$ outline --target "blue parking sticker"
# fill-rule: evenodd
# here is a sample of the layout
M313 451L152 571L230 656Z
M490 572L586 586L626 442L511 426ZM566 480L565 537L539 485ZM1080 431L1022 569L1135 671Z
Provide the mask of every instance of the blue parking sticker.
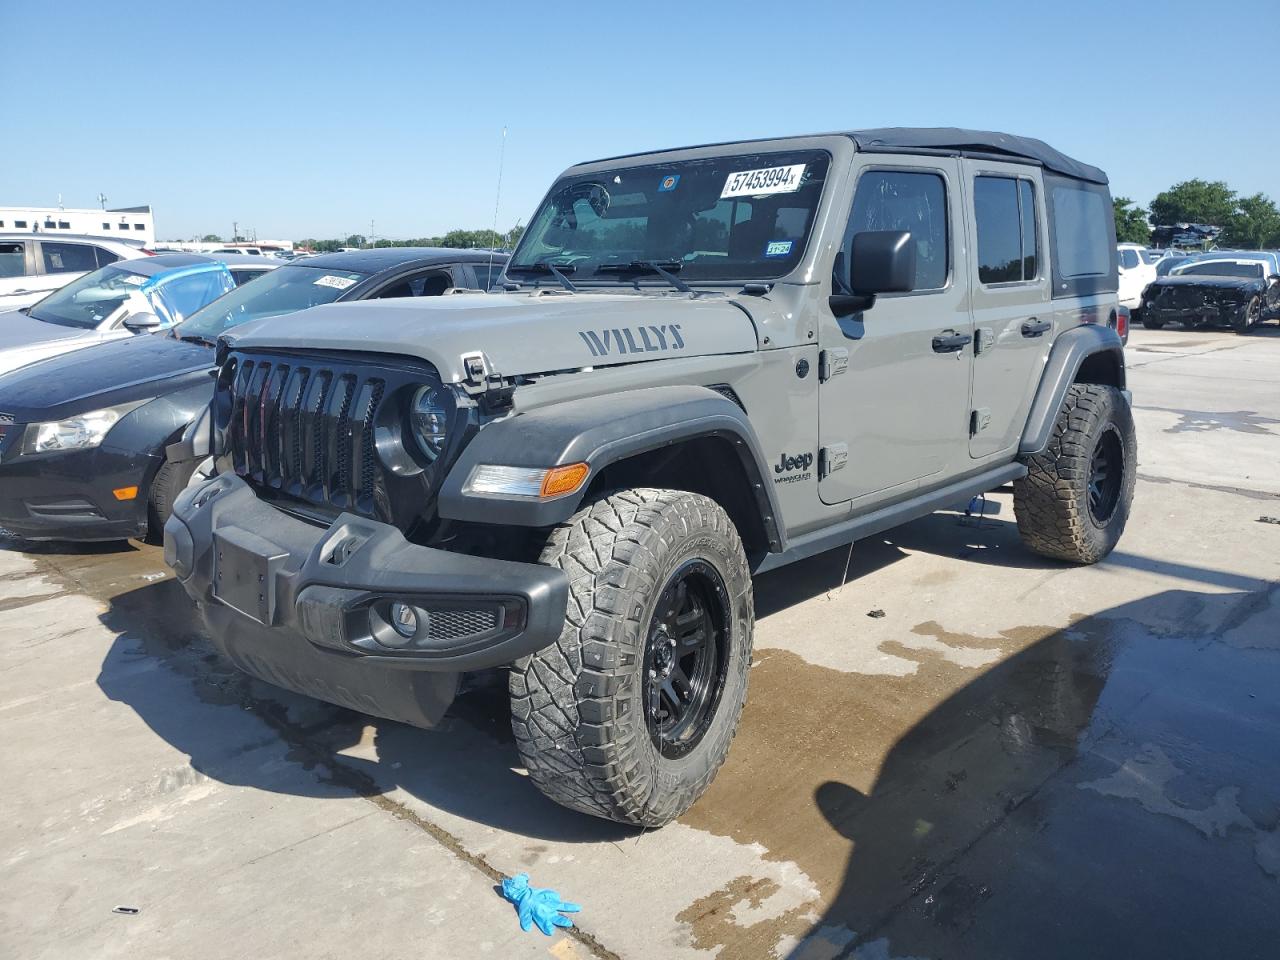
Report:
M784 241L771 241L767 243L764 253L764 257L784 257L791 254L794 242L790 240Z
M658 188L659 192L669 192L675 190L680 180L680 175L668 175L662 179Z

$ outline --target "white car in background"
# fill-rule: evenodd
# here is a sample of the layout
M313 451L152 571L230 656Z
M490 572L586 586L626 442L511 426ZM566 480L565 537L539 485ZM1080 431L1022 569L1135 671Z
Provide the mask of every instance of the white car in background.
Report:
M53 235L26 233L0 233L0 311L31 305L70 282L111 263L148 256L139 241L127 241L83 235Z
M0 375L40 360L98 344L171 327L221 295L279 266L280 262L261 257L163 254L115 262L82 276L30 306L0 313Z
M1129 308L1131 312L1136 313L1141 309L1143 290L1156 279L1157 274L1154 262L1148 259L1149 251L1141 245L1132 243L1121 243L1116 245L1119 270L1119 303Z

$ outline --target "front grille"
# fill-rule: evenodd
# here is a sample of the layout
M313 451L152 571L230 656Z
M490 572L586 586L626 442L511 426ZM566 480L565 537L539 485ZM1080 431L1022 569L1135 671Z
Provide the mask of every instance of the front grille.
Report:
M388 393L388 375L422 382L422 374L393 371L367 364L342 365L296 357L268 357L234 354L227 358L219 375L219 426L223 431L222 454L229 456L235 473L259 487L327 509L387 519L385 477L375 446L375 426L381 406Z

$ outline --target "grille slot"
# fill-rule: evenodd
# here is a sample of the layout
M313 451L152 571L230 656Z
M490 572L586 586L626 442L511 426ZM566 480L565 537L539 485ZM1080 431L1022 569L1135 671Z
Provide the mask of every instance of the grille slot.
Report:
M454 640L491 631L499 625L497 611L490 609L430 609L427 632L429 639L441 641Z
M242 355L227 360L220 382L219 409L225 411L224 453L229 454L235 473L251 482L323 508L377 516L379 503L386 505L386 497L378 495L387 478L374 443L378 412L391 393L388 378L395 387L422 382L424 375L353 364L301 362L296 358L274 358Z

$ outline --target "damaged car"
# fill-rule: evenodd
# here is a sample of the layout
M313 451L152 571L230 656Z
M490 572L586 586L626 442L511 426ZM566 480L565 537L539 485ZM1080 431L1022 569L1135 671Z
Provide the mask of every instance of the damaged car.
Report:
M1184 327L1205 326L1228 327L1243 334L1259 323L1280 316L1280 277L1272 259L1260 255L1222 257L1194 260L1174 268L1167 276L1157 278L1143 292L1142 323L1148 329L1159 329L1171 322L1180 322Z

